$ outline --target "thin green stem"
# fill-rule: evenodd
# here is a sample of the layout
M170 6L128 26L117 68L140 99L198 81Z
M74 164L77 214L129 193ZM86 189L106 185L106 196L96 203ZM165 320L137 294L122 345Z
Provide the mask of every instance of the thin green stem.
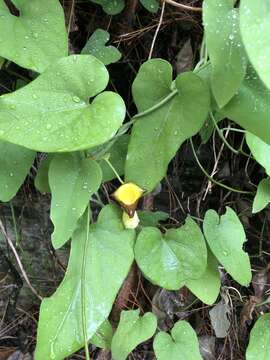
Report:
M193 154L196 161L201 170L208 179L215 184L228 190L232 192L234 192L242 194L253 194L252 192L236 189L228 186L216 180L210 176L201 164L198 158L195 150L194 147L192 139L190 137L190 142Z
M121 178L116 170L109 160L108 158L104 157L103 156L103 160L107 162L107 163L114 173L121 184L124 184L124 182Z

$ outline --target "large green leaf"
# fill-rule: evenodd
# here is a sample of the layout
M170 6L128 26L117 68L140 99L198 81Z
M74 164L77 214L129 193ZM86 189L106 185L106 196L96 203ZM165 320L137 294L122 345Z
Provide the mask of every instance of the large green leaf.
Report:
M104 92L95 97L89 105L89 99L103 91L108 82L108 73L104 65L92 55L74 55L61 59L50 67L46 71L30 84L10 94L3 95L0 99L0 138L4 140L36 150L46 152L61 152L85 149L101 144L111 138L119 128L125 116L125 106L120 96L111 92Z
M110 34L106 31L101 29L97 29L91 36L82 50L81 54L89 54L94 56L106 65L116 62L121 58L121 54L119 50L113 46L106 46L106 44L109 40L110 38Z
M197 337L195 332L191 326L185 321L178 321L174 326L171 332L171 336L165 332L161 332L157 334L154 340L154 349L157 360L169 360L167 359L176 360L202 360L199 349L199 345Z
M124 6L125 5L124 0L90 0L94 3L101 5L103 9L107 14L111 15L115 15L119 13L123 10Z
M227 207L225 214L220 217L214 210L209 210L206 212L203 224L204 233L207 241L213 253L231 276L239 283L244 286L247 286L251 280L251 269L249 257L247 253L243 251L242 247L244 242L246 241L246 237L244 229L237 215L231 208Z
M16 194L20 187L23 183L27 175L34 160L36 154L35 152L16 145L1 141L0 142L0 201L6 202L12 199Z
M208 253L207 267L203 275L198 279L193 279L187 280L186 285L192 293L196 295L202 302L206 304L211 305L215 302L219 294L220 290L221 283L220 274L218 270L218 262L214 255L209 250Z
M256 322L254 326L251 331L250 336L249 344L246 353L246 360L269 360L270 344L270 313L267 314L263 314Z
M221 1L213 0L204 0L203 5L203 18L205 30L207 50L208 50L212 68L211 80L212 90L219 107L223 107L235 94L244 78L245 74L247 61L246 62L245 52L241 41L239 27L239 18L238 9L233 9L233 0L225 0Z
M67 56L68 52L68 48L67 35L65 27L64 12L58 0L48 0L44 1L36 0L27 1L23 0L13 0L14 4L20 12L20 16L18 17L11 14L4 0L0 0L0 31L1 35L0 40L0 55L14 62L23 67L28 68L41 73L54 61L62 57Z
M121 210L109 204L101 212L97 223L90 226L89 238L87 234L87 225L85 216L73 237L69 265L64 279L55 293L42 301L40 312L35 359L40 360L48 359L61 360L81 348L84 343L82 320L82 308L84 310L87 338L91 339L103 322L107 319L116 296L129 270L134 258L133 249L135 233L131 230L124 230L121 218Z
M266 178L266 179L261 180L258 186L255 198L254 199L252 208L252 212L255 213L259 212L265 208L270 202L270 178Z
M190 71L177 77L175 81L175 85L178 92L177 94L161 106L154 110L137 119L133 127L130 141L128 149L125 171L127 181L131 181L136 183L141 187L149 191L153 190L165 175L169 163L183 142L198 132L202 126L208 112L210 101L208 88L204 81ZM133 93L136 104L139 111L143 111L153 106L170 94L170 87L172 87L171 66L163 60L156 59L148 61L142 66L136 79L133 85ZM196 106L194 106L194 99L196 99Z
M229 103L222 109L220 111L223 115L234 121L248 131L256 135L269 144L270 144L270 90L265 87L254 71L250 70L248 76L241 85L237 93Z
M67 153L65 154L57 154L53 159L50 165L49 172L49 183L52 195L51 208L51 219L54 225L54 231L52 235L52 243L55 248L59 248L65 244L71 237L76 227L78 219L82 216L89 202L91 195L97 191L102 181L102 173L98 164L93 160L84 158L81 153Z
M266 143L258 137L254 135L251 133L246 133L246 140L249 148L256 161L262 166L265 168L266 173L270 176L270 161L269 163L270 155L270 145Z
M146 313L141 317L139 316L140 310L122 311L119 324L115 333L112 340L111 350L112 352L112 358L115 360L126 360L130 352L135 349L136 346L145 341L153 336L157 327L157 320L154 314L150 313Z
M186 223L178 229L171 229L166 232L164 237L157 228L151 227L143 228L138 236L135 247L135 257L138 265L146 277L153 283L170 290L177 290L183 286L188 279L197 279L201 277L205 271L207 263L207 251L204 238L199 227L193 219L187 218Z
M270 43L269 45L270 29L269 25L270 19L270 0L257 1L251 0L241 0L240 7L240 26L242 38L248 55L250 60L260 77L270 89L270 66L269 62L270 52Z

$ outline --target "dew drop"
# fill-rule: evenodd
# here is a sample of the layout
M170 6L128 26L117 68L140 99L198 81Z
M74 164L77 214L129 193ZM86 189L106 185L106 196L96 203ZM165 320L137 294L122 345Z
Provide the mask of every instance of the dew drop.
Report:
M33 99L37 99L39 97L35 94L32 95Z
M51 129L52 126L49 122L46 126L46 129L49 129L47 130Z
M73 96L72 99L74 102L79 103L81 101L79 97L77 96Z

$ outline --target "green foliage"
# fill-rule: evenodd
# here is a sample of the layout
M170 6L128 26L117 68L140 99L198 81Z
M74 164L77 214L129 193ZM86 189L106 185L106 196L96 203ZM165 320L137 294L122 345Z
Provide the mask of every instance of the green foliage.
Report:
M67 36L65 28L65 23L63 10L58 0L48 0L44 1L36 0L27 1L23 0L12 1L20 12L19 18L11 14L4 0L0 0L0 19L1 17L0 27L1 38L0 45L0 56L12 61L23 67L33 70L40 73L44 71L51 63L63 57L67 56L68 48Z
M250 261L247 253L244 252L242 248L243 244L246 240L246 236L242 225L237 215L231 208L227 207L225 214L220 217L214 210L208 210L206 213L203 224L204 233L211 250L226 270L233 278L235 281L244 286L248 286L251 280L251 272Z
M41 163L38 169L37 174L35 178L35 185L36 189L40 191L42 193L50 193L51 191L49 183L49 179L48 176L50 164L54 156L54 154L48 154L47 158L41 162Z
M111 15L115 15L119 13L123 10L124 6L125 5L124 0L91 0L92 2L102 6L103 10L108 14Z
M187 359L192 360L202 360L199 350L199 346L196 334L192 328L187 322L183 321L178 321L174 326L171 332L171 336L165 332L161 332L157 334L154 340L154 349L157 360L166 360L170 359L185 360Z
M108 316L116 296L129 270L134 258L133 254L134 232L130 230L124 230L119 209L111 205L107 205L101 212L96 224L91 225L88 233L87 216L83 217L73 237L69 265L64 279L54 294L49 298L44 299L41 305L37 339L37 346L35 356L36 360L50 359L61 360L82 347L84 343L83 325L85 321L87 339L91 339Z
M138 211L138 215L140 220L140 225L146 227L153 227L158 225L160 221L164 221L168 219L169 215L167 213L160 211L152 212L154 211Z
M111 348L112 352L112 356L114 360L123 360L127 359L129 353L134 350L136 346L145 341L153 336L156 330L157 326L157 320L155 316L151 313L145 313L141 318L139 315L140 311L139 310L122 311L120 321L117 329L113 337L112 342Z
M264 314L260 316L260 317L256 322L254 326L251 331L249 343L246 354L246 360L267 360L269 357L269 353L270 331L270 313Z
M184 286L188 279L197 279L201 277L205 271L207 263L207 251L204 239L200 229L194 220L187 218L185 224L178 229L171 229L166 232L164 236L157 228L149 227L143 228L137 238L135 249L135 258L140 268L146 277L153 283L170 290L177 290Z
M159 1L157 0L140 0L140 2L146 9L152 13L156 13L158 11L159 5Z
M253 156L260 165L263 166L268 176L269 175L270 177L270 164L269 160L270 156L270 145L262 140L258 137L252 134L247 132L246 135L246 139L248 146L250 149Z
M111 347L111 343L113 336L113 329L109 321L107 320L104 321L104 322L98 329L94 336L90 339L90 343L100 348L106 349L110 349Z
M50 163L49 174L49 183L52 195L51 208L51 219L54 225L54 231L52 235L52 243L55 248L59 248L65 244L71 237L76 227L78 219L83 215L88 204L92 194L96 192L99 188L102 180L102 173L98 164L93 160L85 158L79 153L69 153L67 154L57 154Z
M269 89L270 87L270 64L269 66L270 48L269 42L270 32L269 24L270 18L270 1L268 0L261 1L247 0L241 0L240 11L240 25L242 38L249 58L256 71Z
M166 173L168 165L184 141L198 132L207 116L210 104L209 93L207 86L198 76L191 72L185 73L177 77L174 83L172 83L172 68L170 64L163 60L159 59L150 60L143 64L134 82L132 87L134 99L139 112L145 112L144 116L139 117L132 129L131 139L129 144L125 172L126 181L131 181L136 183L145 190L150 191L154 189ZM196 99L196 106L194 106L194 99ZM153 108L150 112L146 110ZM175 86L175 90L170 89Z
M0 142L0 201L6 202L10 200L14 197L24 181L34 160L36 154L35 152L13 144L1 141Z
M259 212L262 210L269 204L270 200L270 179L268 178L261 180L258 186L257 190L256 195L253 202L252 212L255 213Z
M209 52L212 70L211 75L211 85L214 95L219 107L223 107L234 96L243 80L245 75L247 63L243 46L240 38L238 9L233 9L233 0L225 0L221 1L213 0L204 0L203 5L203 19L204 23L207 49Z
M101 29L97 29L92 35L87 42L81 53L84 54L89 54L94 56L104 64L107 65L116 62L121 58L121 54L118 49L113 46L106 46L106 44L109 40L110 39L110 35L108 32Z
M107 85L109 77L105 66L94 57L87 55L73 55L60 60L55 64L49 67L46 71L30 84L10 94L4 95L0 98L1 111L0 116L0 138L7 141L39 151L54 152L62 152L86 149L100 144L110 139L120 127L125 115L125 106L120 96L111 92L102 92ZM88 99L93 97L97 95L90 104Z

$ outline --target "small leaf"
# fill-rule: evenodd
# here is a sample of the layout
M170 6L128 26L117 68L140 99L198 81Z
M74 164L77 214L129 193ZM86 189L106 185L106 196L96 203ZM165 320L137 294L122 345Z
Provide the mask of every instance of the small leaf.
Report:
M112 347L111 345L112 356L114 360L125 360L130 352L135 349L136 346L145 341L153 336L157 327L157 321L155 315L149 312L144 314L141 318L139 315L140 311L138 310L131 310L129 311L122 311L120 321L112 340Z
M227 207L226 209L226 213L220 217L214 210L209 210L206 212L203 224L204 233L211 250L218 260L235 281L244 286L248 286L251 280L251 272L250 261L247 253L244 252L242 248L243 244L246 240L246 237L244 229L237 215L231 208Z
M269 160L270 156L270 145L266 143L258 137L250 133L246 133L246 140L249 148L256 161L262 166L265 168L266 173L270 176L270 164Z
M269 24L270 18L270 1L268 0L261 1L247 0L241 0L240 7L240 26L242 38L249 58L256 71L269 89L270 87L270 64L269 66L270 48L269 42L270 32Z
M140 2L148 11L152 13L156 13L157 12L159 8L159 4L158 0L140 0Z
M49 154L46 159L42 161L38 169L37 174L35 178L35 187L42 193L50 193L51 191L49 183L49 179L48 176L50 164L53 158L53 154Z
M94 3L101 5L104 11L105 12L109 15L115 15L121 12L123 9L125 5L124 2L124 0L90 0Z
M107 85L109 77L105 66L93 56L87 55L74 55L62 59L50 67L41 75L28 85L12 93L0 96L0 138L4 140L42 152L64 152L87 149L105 142L115 135L125 116L125 106L120 96L111 92L104 92L99 94ZM88 98L92 98L97 95L90 103Z
M270 330L270 313L264 314L260 316L260 317L256 322L254 326L251 331L250 336L249 344L246 353L246 360L263 360L263 359L267 360L269 357Z
M259 212L265 208L270 202L270 178L266 178L266 179L261 180L258 186L257 190L256 195L253 202L252 213L256 213Z
M171 332L171 336L165 332L161 332L156 335L153 346L157 360L166 360L170 359L185 360L202 360L199 350L199 345L197 337L195 332L188 322L184 321L178 321L174 326Z
M215 332L216 337L219 338L225 338L228 334L228 333L230 326L229 316L230 314L230 308L228 304L223 300L222 300L212 308L209 312L210 317L211 321L211 324Z
M113 335L113 330L111 325L109 321L107 319L99 328L93 337L90 339L90 343L100 348L109 350L111 347L111 343Z
M183 286L188 279L197 279L201 277L205 271L207 263L207 251L204 239L200 229L194 220L187 218L186 223L178 229L169 229L163 237L160 231L156 228L151 227L143 228L138 236L135 247L135 257L138 265L146 277L153 283L170 290L177 290Z
M61 360L83 347L84 341L82 326L82 308L84 303L87 333L87 339L91 339L108 317L117 294L129 270L134 259L133 250L135 234L133 230L124 230L121 218L121 211L114 206L108 205L101 210L97 223L90 226L90 232L87 236L87 217L84 216L72 239L70 258L67 271L63 280L56 292L49 298L43 299L40 310L35 358L37 360ZM86 259L84 268L82 259ZM82 286L86 287L82 294Z
M195 73L187 72L176 78L175 83L178 93L167 101L154 110L137 119L133 127L129 145L126 163L125 172L126 181L131 181L136 183L144 189L150 191L154 189L166 173L168 165L184 141L197 133L200 129L207 116L210 103L209 90L205 83ZM150 60L143 64L133 84L133 94L136 105L139 111L145 111L158 103L171 94L172 79L171 76L172 70L170 65L162 60L157 59ZM196 99L196 106L194 106L194 99Z
M51 210L51 219L54 225L54 231L52 235L52 245L57 249L64 245L72 235L77 225L77 221L83 214L89 202L91 195L97 191L101 183L102 175L100 167L94 160L83 158L81 153L69 153L65 154L57 154L53 159L50 165L49 174L49 185L52 193Z
M16 145L1 141L0 142L0 201L5 202L10 201L16 194L19 189L23 183L30 169L35 158L36 153L35 152Z
M219 294L220 290L221 283L220 276L218 269L218 262L212 253L208 250L208 258L207 267L203 275L198 279L187 280L186 285L190 291L204 303L210 305L212 305L216 300Z
M110 35L108 32L101 29L97 29L91 36L82 50L81 54L89 54L94 56L104 64L107 65L116 62L121 58L121 54L119 50L113 46L106 46L106 44L109 40L110 39Z
M1 17L0 28L1 37L0 46L0 55L5 58L16 63L21 66L41 73L52 63L68 54L68 42L63 9L58 0L49 0L45 1L35 0L28 1L20 0L13 1L20 13L19 17L12 15L9 10L4 0L0 0L0 19Z
M154 227L158 225L160 221L166 221L169 217L170 216L166 213L162 211L158 211L154 212L152 211L138 211L138 215L140 220L140 225L146 227Z
M233 9L233 0L225 0L221 1L213 0L205 0L203 3L203 18L205 30L207 50L208 50L212 68L211 79L212 90L219 107L222 107L234 96L245 76L247 62L244 49L241 41L239 27L239 18L238 9Z

